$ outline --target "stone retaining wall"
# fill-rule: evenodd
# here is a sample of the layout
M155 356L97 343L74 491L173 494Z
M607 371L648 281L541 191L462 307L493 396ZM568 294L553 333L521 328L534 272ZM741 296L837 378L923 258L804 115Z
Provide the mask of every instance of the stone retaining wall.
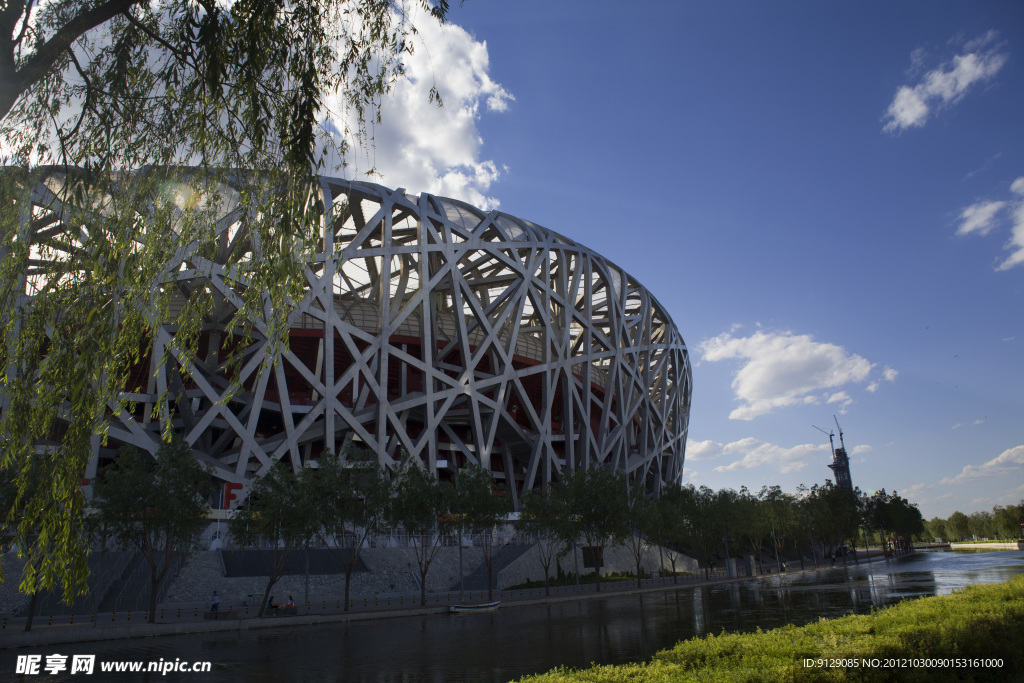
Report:
M185 564L165 596L164 603L187 603L207 601L212 591L217 590L223 604L245 604L248 595L264 593L268 577L224 577L219 551L204 551L193 556ZM418 565L413 548L365 548L360 555L369 572L355 572L352 577L351 597L398 594L418 594ZM443 547L431 564L427 577L427 591L444 592L459 578L459 555L457 547ZM310 601L335 600L344 596L344 573L329 575L309 575ZM271 590L276 602L286 602L289 595L300 602L305 594L305 577L301 575L288 575L280 579ZM482 551L478 548L463 548L463 567L466 575L483 562Z
M22 578L22 572L24 565L24 560L17 557L15 550L0 555L0 563L2 563L3 581L0 585L0 614L10 614L28 608L30 597L20 592L18 588Z
M504 588L519 585L532 581L543 581L545 575L538 546L535 545L498 574L498 588ZM604 565L601 571L602 576L619 573L635 574L636 570L634 555L627 546L612 546L604 549ZM581 575L593 574L593 569L584 567L582 549L576 548L575 559L571 551L552 563L550 570L552 579L557 573L557 564L567 573L574 573L578 565ZM647 546L641 557L641 570L648 575L659 568L661 559L658 546ZM686 556L677 554L676 571L697 572L697 561ZM663 570L669 573L673 569L666 550L663 558L664 562Z
M162 604L205 604L214 590L219 593L222 609L253 603L250 595L265 593L267 577L226 578L219 551L210 550L197 553L188 559L168 589ZM365 548L360 555L369 571L353 573L350 597L418 594L418 566L413 548ZM497 574L497 584L500 589L533 581L544 581L544 570L540 562L538 547L534 546ZM29 599L17 590L23 563L13 553L3 554L4 582L0 584L0 613L8 614L27 607ZM459 579L459 551L457 547L443 547L431 564L427 579L427 592L447 592ZM335 601L344 597L344 574L309 576L310 602ZM602 575L636 572L633 557L626 546L605 548ZM305 576L290 575L281 578L270 590L276 602L285 603L290 595L299 603L305 597ZM483 551L478 547L464 547L463 552L463 574L468 576L483 563ZM645 550L642 562L643 573L649 574L659 568L659 555L657 546ZM696 561L680 555L675 567L677 571L696 571ZM576 567L571 552L558 560L564 572L574 572ZM576 550L580 570L584 575L593 571L584 567L581 549ZM672 570L666 553L663 570ZM557 571L553 564L552 575Z

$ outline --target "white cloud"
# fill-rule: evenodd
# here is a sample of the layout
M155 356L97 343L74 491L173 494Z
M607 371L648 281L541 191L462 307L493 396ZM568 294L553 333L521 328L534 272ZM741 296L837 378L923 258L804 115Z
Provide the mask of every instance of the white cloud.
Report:
M860 464L868 462L868 458L862 456L873 451L873 447L869 445L864 444L853 447L849 452L851 462Z
M961 222L956 232L957 235L966 235L974 233L987 235L1000 225L1002 214L1008 214L1010 219L1010 238L1004 248L1012 253L996 266L996 270L1004 271L1024 263L1024 177L1019 177L1009 187L1013 196L1007 200L987 200L978 202L963 209L960 215Z
M477 125L484 111L503 112L515 97L489 76L489 54L486 42L478 41L464 29L454 24L441 25L422 13L412 17L418 33L413 39L413 53L402 53L405 75L399 78L381 104L381 124L373 124L377 111L366 112L366 135L361 137L357 114L347 105L344 93L326 93L321 117L324 137L349 143L347 158L328 155L325 173L380 182L394 188L403 187L414 193L424 191L461 199L485 209L496 208L498 201L486 193L504 170L499 164L482 156L483 140ZM80 101L68 102L60 113L60 121L73 121L80 111ZM102 27L91 34L97 46L109 41L109 34ZM15 148L5 138L0 140L0 160L12 154ZM430 103L429 93L435 86L445 106ZM350 34L358 35L358 20L350 15ZM78 76L70 67L61 77L77 82ZM53 159L32 156L33 163L53 163ZM199 164L199 158L182 158L178 163Z
M1008 449L996 457L979 466L971 465L965 466L960 474L954 477L948 477L941 480L940 484L954 484L989 477L1008 474L1024 467L1024 444Z
M996 215L1008 204L1004 201L982 201L967 207L960 214L961 223L956 232L957 235L967 235L975 232L985 236L997 226Z
M894 382L898 375L898 371L886 365L883 370L883 378L887 381Z
M1011 237L1005 248L1013 253L996 268L1001 271L1024 263L1024 176L1015 180L1011 187L1011 191L1018 195L1011 216Z
M951 429L958 429L965 426L975 426L983 424L984 420L979 418L971 422L963 422L955 424Z
M764 442L751 437L743 439L726 444L711 442L702 442L711 445L705 448L718 452L715 457L741 456L729 464L716 467L715 472L726 472L765 466L784 474L801 470L816 456L822 453L830 453L828 445L802 444L788 448Z
M957 103L974 84L991 79L1007 61L1007 54L999 51L999 46L994 44L998 36L994 30L965 45L963 53L955 55L952 59L923 74L918 83L899 87L886 113L884 132L899 132L907 128L923 126L934 111ZM921 50L916 50L911 54L912 64L915 70L920 68L923 58Z
M703 441L688 441L686 445L686 450L685 457L687 461L706 460L716 458L722 454L722 444L708 440Z
M1018 504L1021 499L1021 492L1024 491L1024 485L1006 490L1000 495L995 496L993 499L994 505L1013 505Z
M966 174L965 179L969 179L989 169L993 162L998 159L1002 156L1002 152L998 152L991 157L979 168Z
M929 109L922 96L916 89L905 86L901 86L898 90L896 95L887 112L891 120L883 129L888 132L904 127L922 125L927 117Z
M738 338L727 332L705 341L698 347L703 359L711 362L729 359L740 359L746 362L735 375L732 386L741 405L730 413L730 419L749 420L787 406L816 403L824 399L841 401L849 398L833 391L826 396L817 392L836 389L846 384L866 381L874 365L861 356L849 353L840 346L816 341L809 335L795 335L791 332L773 333L759 331L748 337Z
M465 29L453 24L440 25L431 21L424 21L418 26L419 36L413 53L404 57L406 74L396 84L381 106L382 122L369 128L367 141L349 140L356 148L348 159L346 175L359 177L371 170L380 175L370 178L392 187L404 187L412 193L427 192L461 199L485 209L495 208L499 202L486 194L503 171L496 162L481 158L483 141L477 126L483 111L500 112L507 110L513 96L490 77L487 44L474 39ZM332 125L338 130L357 130L354 112L348 111L339 95L325 103L333 113ZM435 86L443 102L442 108L429 101L429 90Z
M912 502L917 496L922 492L933 488L935 484L919 483L903 489L898 493Z
M847 392L843 391L832 394L827 400L827 404L840 403L839 410L840 414L846 414L848 406L853 403L853 399L849 396Z

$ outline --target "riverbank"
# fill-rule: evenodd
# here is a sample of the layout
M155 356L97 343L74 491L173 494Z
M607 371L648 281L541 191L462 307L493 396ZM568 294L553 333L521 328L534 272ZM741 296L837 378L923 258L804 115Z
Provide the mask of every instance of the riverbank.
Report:
M968 549L995 550L1024 550L1024 541L1009 541L1005 542L999 541L986 541L982 542L964 542L950 543L949 546L951 550Z
M23 620L4 620L0 627L0 649L71 643L203 633L291 628L299 626L404 617L447 612L449 605L488 601L487 591L457 592L428 593L426 606L418 606L419 595L361 596L353 599L350 611L344 612L339 602L329 603L325 601L312 606L317 613L294 616L272 616L257 618L255 607L219 612L217 620L203 619L206 606L188 604L183 606L163 605L156 624L145 623L145 613L106 613L78 619L68 624L68 616L54 623L44 617L38 618L31 632L22 632ZM680 579L675 583L671 577L643 580L638 587L634 579L603 583L598 592L593 585L552 587L550 596L541 588L494 591L494 598L502 601L502 610L517 606L594 599L615 596L779 578L779 573L771 573L756 576L718 577L707 579ZM791 569L780 574L785 576L815 573L817 568ZM886 559L879 551L866 560L862 555L861 564ZM822 566L820 570L831 570L833 566Z
M521 683L546 683L667 681L682 683L689 681L781 680L878 681L893 679L939 681L986 680L1018 680L1024 671L1024 576L1018 576L1002 584L969 586L952 594L908 601L868 614L818 621L802 627L790 626L747 634L726 633L687 640L656 654L650 663L598 666L578 671L559 670L520 679Z

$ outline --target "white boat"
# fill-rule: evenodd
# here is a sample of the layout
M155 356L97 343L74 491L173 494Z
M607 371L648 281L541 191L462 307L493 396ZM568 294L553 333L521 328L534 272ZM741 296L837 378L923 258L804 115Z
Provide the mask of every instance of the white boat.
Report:
M463 613L482 612L495 611L500 605L502 601L496 601L488 603L474 604L453 605L449 607L450 613Z

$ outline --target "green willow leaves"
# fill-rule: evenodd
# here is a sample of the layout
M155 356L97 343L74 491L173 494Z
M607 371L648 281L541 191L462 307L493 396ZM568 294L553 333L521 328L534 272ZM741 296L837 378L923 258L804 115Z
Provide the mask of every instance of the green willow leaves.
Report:
M339 96L357 123L356 138L402 71L402 55L412 47L416 22L445 21L447 2L358 0L282 1L138 0L0 0L0 366L0 466L22 474L42 466L48 486L31 488L20 474L17 498L21 536L38 538L39 576L27 588L62 586L68 599L84 589L86 566L80 528L86 500L80 491L91 456L102 447L106 423L132 413L132 384L149 354L159 354L185 367L206 353L236 384L252 342L286 344L287 314L306 289L301 264L325 248L320 237L326 217L316 177L332 158L344 158L344 143L323 129L326 98ZM170 440L175 411L185 409L182 386L166 388L162 409L163 440ZM218 292L186 277L217 268L232 288ZM228 200L240 206L227 223L211 219ZM161 329L174 329L174 342L157 349L153 341ZM219 387L227 401L232 388Z

